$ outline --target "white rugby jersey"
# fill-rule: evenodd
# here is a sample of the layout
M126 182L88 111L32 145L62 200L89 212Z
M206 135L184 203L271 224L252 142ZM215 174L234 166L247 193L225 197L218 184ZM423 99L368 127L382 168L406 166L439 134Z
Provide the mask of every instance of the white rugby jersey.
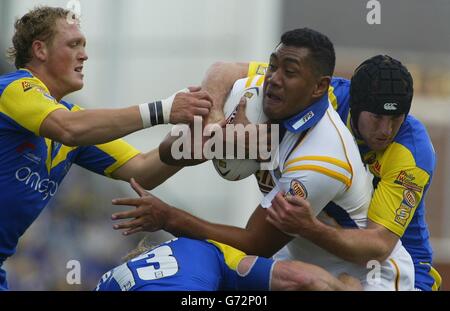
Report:
M352 135L329 103L328 98L324 97L299 115L292 118L283 124L287 129L279 147L279 168L270 172L275 186L264 198L260 204L265 208L270 207L273 199L278 192L288 193L306 198L311 204L313 210L318 219L334 227L365 228L367 223L367 214L373 189L370 174L366 170L361 160L359 151ZM367 272L365 268L346 261L328 252L309 241L300 237L296 237L287 246L290 259L300 260L321 266L336 276L343 272L347 272L364 280Z

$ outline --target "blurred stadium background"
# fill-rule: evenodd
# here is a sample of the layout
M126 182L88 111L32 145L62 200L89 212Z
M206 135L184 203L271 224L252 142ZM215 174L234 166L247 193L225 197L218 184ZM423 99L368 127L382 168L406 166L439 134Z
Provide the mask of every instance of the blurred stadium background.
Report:
M89 61L85 65L85 88L72 95L69 100L87 108L102 107L120 107L166 97L173 92L186 86L200 84L207 67L217 60L232 61L266 60L284 30L305 26L325 32L335 44L337 55L336 75L350 77L355 67L364 59L377 54L386 53L403 61L410 68L415 80L415 96L412 112L427 125L438 156L437 170L427 198L427 216L435 252L435 263L444 280L443 289L450 290L450 163L450 18L450 0L381 0L381 25L367 25L367 0L342 0L338 2L323 0L188 0L129 0L81 0L82 18L82 29L87 37ZM111 213L123 209L110 204L112 197L135 196L126 183L109 180L74 167L67 177L55 199L21 239L17 254L6 262L10 287L14 290L91 290L105 271L120 263L121 257L134 247L143 234L125 238L112 230ZM251 178L238 182L226 182L219 177L209 162L198 167L186 168L152 192L169 203L212 221L243 226L260 199L255 180ZM36 5L67 6L68 1L1 0L0 5L0 51L5 51L10 45L15 17L21 16ZM126 140L144 151L155 148L171 127L161 126L128 136ZM81 262L81 285L70 285L66 283L67 264L71 259ZM0 73L14 70L3 55L0 59ZM152 237L157 244L171 235L156 232Z

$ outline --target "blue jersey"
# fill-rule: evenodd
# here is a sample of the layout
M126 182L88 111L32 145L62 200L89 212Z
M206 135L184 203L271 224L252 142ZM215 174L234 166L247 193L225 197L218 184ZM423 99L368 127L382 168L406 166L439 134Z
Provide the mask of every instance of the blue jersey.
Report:
M274 260L259 257L249 272L245 276L241 276L236 272L237 266L242 258L246 256L243 252L226 245L213 241L196 240L185 238L177 238L157 246L129 261L109 271L103 275L96 289L100 291L182 291L193 290L204 291L227 290L269 290L272 269Z
M70 147L40 136L39 133L41 124L50 113L58 109L76 111L82 109L77 106L63 101L57 102L50 94L46 86L28 71L23 69L0 77L0 146L1 150L0 157L0 229L0 288L6 288L6 278L1 266L6 258L14 254L18 240L56 193L61 182L73 163L100 174L109 176L116 169L138 154L138 151L122 140L95 146Z
M409 114L401 126L393 142L385 150L378 152L371 151L362 141L357 141L363 159L374 176L374 192L368 215L369 219L387 228L400 237L403 245L411 255L415 265L415 287L424 290L435 290L439 288L441 279L436 270L431 266L432 260L432 249L429 242L429 232L425 217L425 203L424 198L430 186L436 162L434 148L423 124ZM349 106L350 94L350 81L342 78L333 78L329 92L329 99L351 131Z

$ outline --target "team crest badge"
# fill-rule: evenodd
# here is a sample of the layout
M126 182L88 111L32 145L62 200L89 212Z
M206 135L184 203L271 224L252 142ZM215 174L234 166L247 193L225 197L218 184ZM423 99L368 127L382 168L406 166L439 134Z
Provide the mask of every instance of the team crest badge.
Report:
M304 185L299 181L295 179L293 181L292 179L290 186L290 190L285 194L289 194L293 196L298 196L302 198L306 199L308 195L307 191Z

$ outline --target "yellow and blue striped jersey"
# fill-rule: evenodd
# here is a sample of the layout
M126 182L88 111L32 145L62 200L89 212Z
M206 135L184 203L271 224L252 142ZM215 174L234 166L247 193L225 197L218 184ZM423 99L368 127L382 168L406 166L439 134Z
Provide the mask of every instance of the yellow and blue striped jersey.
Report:
M137 150L122 140L118 140L105 144L93 146L69 147L55 141L39 136L40 127L45 118L56 109L65 109L71 111L76 111L82 108L64 101L58 102L51 96L46 86L29 71L22 69L12 73L0 76L0 144L2 151L0 155L0 203L0 267L4 260L13 254L20 237L36 218L49 201L56 193L61 182L73 163L100 174L108 176L116 169L138 154ZM0 286L6 286L5 273L0 268Z

